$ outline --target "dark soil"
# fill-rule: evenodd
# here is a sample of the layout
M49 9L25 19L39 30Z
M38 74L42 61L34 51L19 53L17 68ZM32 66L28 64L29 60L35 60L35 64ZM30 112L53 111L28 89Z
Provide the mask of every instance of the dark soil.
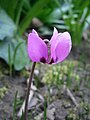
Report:
M13 78L9 76L4 75L4 77L3 75L0 79L0 88L6 87L7 89L6 93L5 93L3 98L1 98L0 103L0 120L4 120L4 118L7 118L5 120L12 120L11 116L12 116L13 111L13 107L14 99L16 91L18 91L18 97L17 95L18 99L23 98L23 97L25 93L25 78L20 77L16 77L14 78L13 76Z

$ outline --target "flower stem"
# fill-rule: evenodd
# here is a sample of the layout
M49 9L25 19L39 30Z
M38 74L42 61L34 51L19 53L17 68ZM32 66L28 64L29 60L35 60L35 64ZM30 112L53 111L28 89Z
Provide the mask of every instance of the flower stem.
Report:
M30 92L32 79L35 67L36 63L35 61L32 66L31 74L30 74L28 87L26 95L25 103L24 114L24 120L27 120L28 107L28 100Z

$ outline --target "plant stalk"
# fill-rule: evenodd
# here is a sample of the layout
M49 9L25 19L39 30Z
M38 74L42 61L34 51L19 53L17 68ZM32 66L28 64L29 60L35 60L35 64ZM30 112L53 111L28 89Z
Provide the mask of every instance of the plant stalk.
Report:
M28 100L30 92L32 79L35 67L36 63L35 61L32 66L31 74L30 74L28 87L26 95L25 102L24 115L24 120L27 120L28 107Z

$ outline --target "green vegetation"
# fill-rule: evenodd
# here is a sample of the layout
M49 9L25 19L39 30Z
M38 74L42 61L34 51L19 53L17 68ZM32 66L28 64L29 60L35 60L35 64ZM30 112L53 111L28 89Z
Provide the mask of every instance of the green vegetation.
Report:
M0 101L1 101L3 97L4 97L8 90L6 87L2 87L1 89L0 87Z
M24 39L27 39L24 35L24 38L22 36L23 33L27 32L26 29L31 27L28 26L31 24L33 18L35 18L35 17L43 23L44 24L40 27L38 27L38 29L42 35L50 35L52 30L50 29L54 27L55 27L59 29L59 31L63 31L67 30L71 33L73 44L73 46L78 45L80 44L82 39L83 33L88 27L90 24L90 11L89 6L90 8L90 4L89 0L86 0L84 3L82 0L76 1L78 0L51 0L41 0L36 1L30 0L12 0L9 4L9 0L0 0L0 58L4 59L6 62L10 67L10 74L12 70L13 67L16 70L20 70L24 68L28 63L28 59L26 51L26 43ZM16 53L16 54L13 58L14 53ZM19 44L22 42L22 43L20 46ZM16 47L17 46L18 46L20 47ZM14 58L15 60L12 59ZM78 35L78 39L77 37Z
M43 78L43 82L50 86L54 85L58 87L59 88L65 83L69 88L74 81L77 83L78 86L79 84L80 77L79 74L75 73L75 68L79 63L76 61L66 61L62 63L54 66L54 65L49 67L49 68L45 74Z
M46 120L47 115L46 111L47 111L49 105L55 101L60 98L61 102L62 101L62 97L60 92L58 93L54 95L50 94L53 90L53 88L57 89L56 93L57 92L62 89L62 86L65 85L71 90L72 94L74 93L75 98L79 104L79 108L78 108L76 112L72 107L67 109L68 113L66 120L75 120L86 119L85 117L86 115L90 115L90 104L87 100L89 99L89 95L85 95L89 92L90 86L90 63L88 63L90 57L89 52L90 50L86 51L85 51L83 46L87 47L87 49L89 48L90 38L90 30L88 29L90 26L90 0L84 0L86 1L80 0L10 0L0 0L0 85L1 83L0 90L0 102L3 100L4 96L8 93L10 88L10 84L7 79L7 78L10 73L10 82L12 82L13 78L12 72L13 73L15 73L13 77L23 77L28 78L31 68L30 60L28 59L27 50L27 40L28 34L33 28L36 29L42 38L42 39L47 38L48 40L51 36L53 28L56 27L60 33L66 31L70 32L73 44L71 45L73 46L72 50L72 54L70 54L74 56L73 52L75 52L79 54L74 58L78 60L77 61L72 59L66 61L62 63L55 65L45 66L45 72L42 64L42 69L39 68L41 64L37 64L36 68L37 70L34 77L34 82L37 88L43 87L47 87L44 95L41 95L46 98L45 101L44 105L40 106L41 107L41 111L37 111L37 113L35 113L36 108L33 108L28 115L30 120L31 119L32 119L33 114L33 110L35 114L34 118L39 112L43 111L43 119ZM11 119L15 120L19 119L17 117L17 111L21 106L24 98L18 98L17 92L16 92L14 100L13 109L13 114ZM28 86L24 86L24 82L19 81L19 86L21 83L23 88ZM67 100L62 103L66 104L71 104L69 100L65 99ZM38 20L41 24L39 26L37 21L34 21L35 23L36 24L32 23L34 19ZM81 47L78 52L78 48L83 43L87 43ZM20 71L20 74L18 76L14 76L19 72L14 72L16 71ZM42 91L37 90L35 94L35 98L37 93ZM20 120L24 120L23 114ZM4 81L3 77L6 77L6 80ZM83 67L79 66L83 63ZM25 68L27 67L27 71L23 68ZM29 65L30 67L29 69L28 67ZM75 57L70 56L73 58ZM84 99L85 99L86 96L86 101ZM81 109L81 111L79 110L78 109ZM15 85L17 85L16 82ZM40 99L39 102L41 102ZM82 40L85 39L84 41ZM5 120L7 119L6 117Z

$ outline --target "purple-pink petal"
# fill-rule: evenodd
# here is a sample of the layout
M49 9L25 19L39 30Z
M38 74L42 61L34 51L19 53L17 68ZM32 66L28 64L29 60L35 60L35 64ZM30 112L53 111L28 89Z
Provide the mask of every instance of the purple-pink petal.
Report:
M51 45L55 45L57 41L56 39L58 35L58 32L56 28L54 26L54 31L52 36L50 42Z
M59 42L58 43L55 49L55 53L56 57L55 63L61 62L67 57L70 52L72 46L70 34L67 32L65 32L59 35L58 36L57 38Z
M58 42L58 41L57 37L59 33L58 32L56 28L54 26L54 30L53 35L50 41L51 47L51 61L52 59L55 60L56 59L55 50L56 46ZM54 61L53 60L53 62L54 62Z
M34 62L46 62L48 58L48 51L47 46L44 42L39 36L37 32L34 30L33 29L32 33L29 34L28 39L28 54L30 59Z

